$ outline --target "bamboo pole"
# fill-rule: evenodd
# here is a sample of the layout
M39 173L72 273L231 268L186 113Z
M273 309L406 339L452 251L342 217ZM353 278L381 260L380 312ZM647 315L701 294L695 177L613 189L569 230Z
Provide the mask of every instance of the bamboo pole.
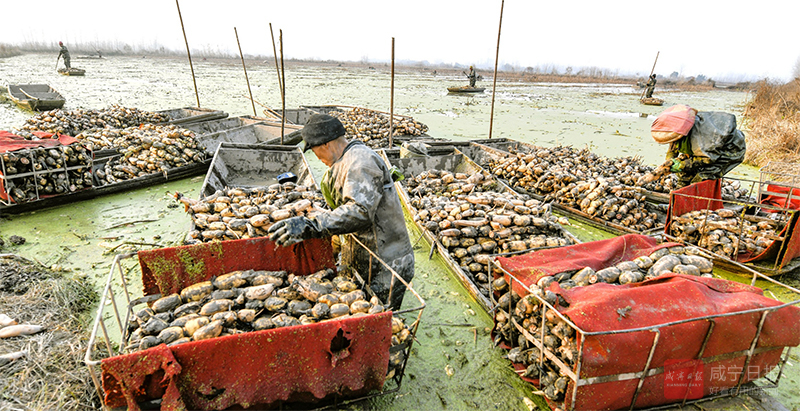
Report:
M269 23L271 38L272 38L273 52L275 63L276 70L278 78L279 88L282 99L284 92L284 86L281 80L281 75L280 68L278 62L278 56L275 43L274 34L272 29L272 25L273 24Z
M238 36L238 32L235 26L234 28L237 44L239 50L247 85L251 103L253 110L254 116L257 117L258 115L256 111L255 104L252 93L247 73L244 59Z
M650 76L653 74L656 63L660 53L660 51L657 51L657 54L653 65L651 69L650 75L648 76L648 80L649 82L649 76ZM646 86L642 93L640 97L640 101L642 100L646 91Z
M393 102L394 94L395 54L395 39L396 38L392 37L391 58L391 70L390 103L389 131L389 143L388 148L392 148L393 144L393 108L394 100Z
M282 28L279 32L280 51L281 57L280 61L281 63L281 79L282 91L281 95L282 101L282 113L284 113L281 117L281 145L285 144L284 143L285 113L286 107L285 106L285 74L284 57L284 53L282 35Z
M496 85L497 73L498 69L499 55L500 37L502 26L502 20L504 4L504 0L501 0L501 6L499 23L495 63L493 81L492 97L490 115L489 139L492 139L493 124L494 102L495 104Z
M180 10L179 4L179 0L176 0L176 4L178 12L184 38L186 46L193 82L196 95L197 103L197 107L200 108L200 104L199 95L197 87L195 75L194 71L187 37L186 36L185 29Z

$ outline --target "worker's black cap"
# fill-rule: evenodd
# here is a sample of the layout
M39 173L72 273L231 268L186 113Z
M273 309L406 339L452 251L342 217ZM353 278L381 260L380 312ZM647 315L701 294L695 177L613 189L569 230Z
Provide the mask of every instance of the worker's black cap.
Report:
M309 119L304 127L301 131L301 134L305 144L303 150L304 152L311 148L321 145L334 140L346 134L346 130L340 121L334 117L324 114L314 114Z

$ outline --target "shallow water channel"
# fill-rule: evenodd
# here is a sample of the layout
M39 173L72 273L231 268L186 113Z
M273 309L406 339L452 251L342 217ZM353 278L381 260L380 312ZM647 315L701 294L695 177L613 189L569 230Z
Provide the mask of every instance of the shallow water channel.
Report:
M523 398L528 397L544 407L543 401L531 393L533 388L519 379L487 336L493 322L452 275L438 255L428 258L430 247L409 222L417 263L413 286L427 302L415 346L401 389L394 395L372 400L366 407L383 410L430 409L528 409ZM27 238L25 245L3 249L50 266L56 265L81 274L100 288L105 283L114 254L144 248L173 246L182 239L191 221L172 196L176 191L197 199L204 175L119 194L24 214L0 216L0 236L18 235ZM506 137L542 145L569 144L609 156L637 155L653 165L662 161L666 149L651 140L648 127L663 108L638 104L639 90L628 85L540 84L498 82L494 113L493 137ZM86 69L86 77L63 77L54 70L55 55L34 54L0 60L0 84L48 83L68 99L65 108L103 108L115 104L149 110L159 110L197 105L189 66L185 58L113 57L100 60L73 59L73 66ZM395 79L395 113L409 115L429 126L431 136L461 140L488 137L491 95L449 96L445 87L466 84L463 78L438 76L423 68L397 71ZM329 104L360 106L389 112L390 90L389 68L381 64L374 69L338 67L334 65L286 65L286 107ZM201 106L225 111L231 116L254 114L239 59L194 62ZM656 95L666 100L665 106L681 103L706 111L727 111L739 114L748 94L721 90L703 93L656 90ZM248 72L258 115L263 105L280 109L280 95L274 67L262 61L248 61ZM768 392L790 408L800 406L795 388L800 381L796 351L779 389ZM20 110L9 101L0 101L0 131L20 127L33 113ZM576 224L568 229L584 242L612 235ZM733 174L758 179L757 170L741 165ZM318 180L324 167L313 155L307 157ZM749 279L719 272L721 276L749 283ZM138 271L132 269L127 278L135 284ZM444 371L448 364L454 370L451 377ZM490 81L480 84L491 90ZM797 279L786 279L796 287ZM780 298L787 298L770 286Z

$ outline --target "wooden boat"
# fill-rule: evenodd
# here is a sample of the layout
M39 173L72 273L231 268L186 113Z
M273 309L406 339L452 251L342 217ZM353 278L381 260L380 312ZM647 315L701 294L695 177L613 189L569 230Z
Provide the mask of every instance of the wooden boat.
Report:
M221 143L225 142L242 144L263 145L297 145L302 139L300 132L301 126L290 124L283 124L284 134L283 139L281 139L281 126L280 122L262 121L238 127L228 129L224 129L214 132L195 136L196 140L204 147L207 153L213 155Z
M643 98L640 100L642 104L649 105L659 106L663 105L664 101L663 99L655 98L653 97L649 97L651 98Z
M44 111L61 108L65 102L65 98L48 84L9 84L7 88L11 99L19 106L26 109Z
M428 157L420 157L400 158L400 149L384 149L380 152L389 167L395 166L399 168L406 178L431 169L437 169L470 174L483 170L482 168L453 146L441 146L430 148ZM471 274L467 274L456 260L434 235L433 233L426 229L420 221L413 221L416 226L431 245L432 249L436 249L459 280L472 296L487 312L491 312L493 305L489 296L483 293L473 279ZM395 184L402 203L412 217L418 212L411 204L411 196L400 181ZM567 231L563 229L562 234L576 243L581 242ZM502 184L501 191L516 194L513 190Z
M156 111L157 113L169 115L172 120L166 122L169 124L180 124L180 125L224 118L228 116L228 113L218 110L205 108L191 107L179 108Z
M159 172L112 184L94 187L71 193L41 198L37 200L18 204L6 204L0 201L0 215L21 213L90 199L109 194L151 186L182 178L198 175L205 173L211 161L210 157L202 162L171 169L166 172ZM93 172L104 167L106 162L114 157L105 157L94 161L92 167Z
M659 217L657 225L652 229L643 232L590 215L576 208L553 202L552 205L554 212L574 219L599 229L621 235L630 233L647 234L654 232L663 231L666 216L663 207L646 202L648 209L657 213ZM509 149L518 152L529 152L534 149L531 144L507 139L492 141L493 139L479 142L471 142L472 147L464 147L463 152L469 156L481 166L487 169L489 158L502 158L510 155ZM511 189L520 193L529 195L541 201L545 201L545 196L518 187L516 188L500 177L495 177Z
M208 173L213 157L209 157L202 162L171 169L164 173L159 172L136 178L102 186L97 186L77 192L41 198L37 200L18 204L14 203L8 204L0 201L0 215L21 213L90 199L104 195L161 184L168 181ZM238 143L254 143L245 145L250 152L256 152L265 147L280 143L280 124L267 125L259 123L237 128L239 129L256 126L262 126L269 128L267 132L262 127L258 128L262 131L238 132L227 133L225 141L233 147ZM106 163L120 154L115 150L111 149L94 151L93 172L104 167ZM284 140L285 146L278 147L289 151L298 150L295 146L301 139L298 130L300 126L294 126ZM223 176L223 184L249 179L261 178L257 172L248 172L248 175L232 178ZM265 167L262 163L254 160L250 168ZM291 167L284 171L292 171L302 179L302 174ZM213 155L222 141L217 141L212 152ZM285 162L284 169L291 162ZM202 135L197 139L202 141Z
M447 89L449 93L480 93L484 92L485 88L483 87L476 87L462 86L460 87L448 87Z
M238 116L236 117L229 117L192 123L183 124L181 127L192 131L197 135L207 134L229 129L275 120L268 119L263 117L245 116Z
M221 142L214 155L199 194L199 198L203 198L225 188L249 188L269 186L276 183L279 175L286 172L293 172L298 178L297 184L318 187L302 151L297 147L291 146L248 144L240 144L225 142Z
M58 72L63 75L74 76L83 76L85 75L85 71L84 69L76 68L73 67L68 70L65 68L60 68L59 67Z

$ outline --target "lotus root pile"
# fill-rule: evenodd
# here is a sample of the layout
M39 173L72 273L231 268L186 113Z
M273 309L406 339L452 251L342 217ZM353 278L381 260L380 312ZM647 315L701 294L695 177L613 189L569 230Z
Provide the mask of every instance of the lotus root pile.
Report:
M76 143L48 148L41 147L15 151L0 154L0 172L5 190L9 195L11 201L18 203L37 200L44 196L70 193L94 186L91 172L92 164L92 153L80 141Z
M384 148L388 147L389 127L389 115L365 108L354 108L350 110L331 110L328 114L340 120L346 129L346 136L350 139L357 139L362 141L372 148ZM418 136L422 135L427 132L428 128L427 126L409 117L400 117L396 116L392 124L395 136L403 135Z
M102 167L95 170L95 174L102 185L110 184L158 172L167 172L171 169L202 162L208 157L204 148L197 143L192 132L173 125L159 125L145 124L141 126L124 129L111 129L97 130L78 135L79 139L91 146L98 148L115 148L121 156L113 156Z
M489 292L488 264L491 254L520 251L536 248L570 245L572 241L565 233L557 218L551 214L549 208L538 201L510 193L501 192L496 183L486 171L469 175L438 170L429 170L404 181L411 196L411 205L417 210L414 219L438 238L441 243L487 296Z
M176 192L176 199L184 204L186 212L190 213L195 227L189 234L187 244L220 240L228 240L269 236L267 231L274 222L296 216L311 216L320 211L328 208L322 195L316 188L287 182L287 183L249 189L239 188L220 190L209 196L200 200L190 199Z
M595 283L625 284L641 281L671 272L705 276L710 276L714 265L710 260L700 255L701 251L691 247L675 246L659 249L648 256L644 256L596 271L588 267L577 271L565 272L540 278L538 283L529 287L531 293L521 297L509 289L505 277L498 277L492 283L493 290L499 297L495 314L495 335L498 343L503 343L510 349L506 357L514 363L523 364L526 368L522 376L527 378L538 379L545 396L552 401L563 401L571 379L561 372L557 364L546 356L540 363L540 348L529 340L535 340L574 372L579 355L575 329L548 308L544 314L544 325L542 321L542 300L559 310L567 306L566 301L553 290L553 283L558 282L562 289L585 286ZM520 332L514 323L525 330L528 336Z
M670 226L671 235L687 243L694 244L722 256L735 260L739 254L757 255L762 253L768 246L778 239L778 234L786 224L785 214L776 214L774 219L747 215L743 216L732 209L723 208L716 210L696 210L674 218Z
M172 120L168 115L140 110L136 108L130 108L117 105L104 109L79 109L67 110L57 109L40 113L33 117L28 119L22 129L28 131L40 131L65 134L75 136L85 131L96 129L106 129L110 128L119 129L138 126L144 123L160 123ZM30 139L34 135L20 131L20 135Z
M301 325L306 325L330 320L369 315L384 312L385 308L377 297L369 298L349 277L334 274L333 270L328 269L306 276L296 276L285 271L261 271L255 270L235 271L183 288L180 292L159 298L147 307L137 310L128 321L126 353L142 350L164 343L170 346L222 336ZM408 344L412 336L411 330L400 317L393 316L391 347ZM388 377L392 377L405 361L405 350L391 350Z

